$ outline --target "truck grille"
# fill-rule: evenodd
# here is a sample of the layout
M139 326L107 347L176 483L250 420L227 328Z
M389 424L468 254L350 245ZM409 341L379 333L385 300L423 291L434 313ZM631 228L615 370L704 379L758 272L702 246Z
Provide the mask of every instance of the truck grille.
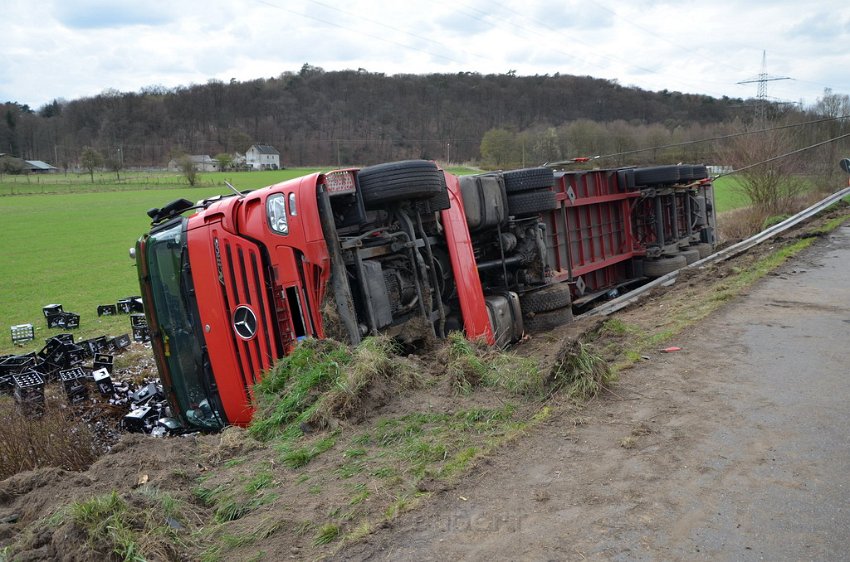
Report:
M269 324L269 307L263 275L262 261L258 248L249 242L240 239L214 238L214 243L216 250L216 262L220 263L219 282L227 316L231 321L236 307L248 305L257 316L257 327L255 335L249 339L240 338L231 325L229 332L233 343L236 365L248 398L254 400L250 387L260 379L260 375L271 368L274 356L272 337L273 330Z

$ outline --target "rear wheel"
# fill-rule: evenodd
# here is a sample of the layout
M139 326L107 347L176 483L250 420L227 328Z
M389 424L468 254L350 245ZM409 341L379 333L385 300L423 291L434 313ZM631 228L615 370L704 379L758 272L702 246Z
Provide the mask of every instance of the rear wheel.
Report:
M571 301L571 294L569 285L565 283L556 283L534 291L523 294L520 298L521 307L524 314L544 312L552 311L570 305Z
M507 193L515 193L550 187L554 184L554 177L552 169L541 167L537 167L510 171L502 173L505 183L505 189Z
M526 331L535 332L539 332L551 330L568 323L573 320L572 308L568 306L548 312L531 313L523 316L523 321Z
M370 166L361 170L358 176L361 191L364 201L368 205L375 205L387 202L433 197L444 191L445 181L441 173L433 162L424 160L409 160Z
M531 191L523 193L514 194L507 196L509 214L517 216L537 213L557 209L559 204L553 191L546 190Z
M673 257L662 258L654 260L646 260L644 263L644 274L648 277L652 277L654 278L663 276L679 269L687 265L687 261L685 257L681 255L678 255Z
M680 251L680 255L684 256L688 265L694 263L700 259L700 253L697 249L689 248L689 249Z
M660 184L671 184L679 181L679 170L677 165L662 166L639 168L635 169L635 185L642 186Z
M690 165L678 165L679 180L685 182L691 182L694 178L694 166Z
M707 257L713 253L713 248L711 244L705 243L700 243L691 247L696 249L699 253L701 259Z

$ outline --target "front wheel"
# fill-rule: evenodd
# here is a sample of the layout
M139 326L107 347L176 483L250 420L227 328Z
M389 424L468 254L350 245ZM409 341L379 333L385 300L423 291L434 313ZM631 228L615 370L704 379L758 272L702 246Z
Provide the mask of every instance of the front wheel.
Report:
M365 203L369 206L374 206L383 203L413 199L420 199L432 197L444 191L444 178L434 162L423 160L409 160L376 165L364 168L358 174L360 189Z

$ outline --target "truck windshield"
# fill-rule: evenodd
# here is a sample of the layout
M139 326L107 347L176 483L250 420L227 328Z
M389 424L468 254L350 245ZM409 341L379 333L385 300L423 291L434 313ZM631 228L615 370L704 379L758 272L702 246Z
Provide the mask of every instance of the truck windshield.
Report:
M196 306L190 290L191 278L186 262L187 250L184 228L185 218L169 227L151 234L145 246L153 308L162 339L163 360L169 372L171 385L167 390L176 401L187 423L200 428L215 429L225 426L226 420L217 406L219 402L217 394L211 387L212 375L208 373L199 338L194 333Z

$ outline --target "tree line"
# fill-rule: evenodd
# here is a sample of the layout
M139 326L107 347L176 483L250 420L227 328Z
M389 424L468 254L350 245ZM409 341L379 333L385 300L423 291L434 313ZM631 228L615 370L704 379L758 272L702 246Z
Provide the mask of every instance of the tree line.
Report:
M306 63L298 72L285 72L276 77L225 83L217 80L178 88L149 87L137 92L108 91L96 96L69 101L56 100L36 110L11 101L0 105L0 150L21 158L44 160L64 169L80 167L86 149L98 151L105 167L162 167L177 154L227 154L244 151L253 143L271 144L280 151L284 166L368 164L396 159L421 158L455 162L479 162L492 167L536 164L574 157L611 154L720 135L751 125L755 100L721 98L667 91L653 92L621 85L616 81L569 75L518 76L514 73L482 75L477 73L384 75L361 69L329 72ZM604 165L678 161L709 161L712 147L698 144L686 148L658 150L610 158ZM816 108L776 108L782 119L806 119Z

